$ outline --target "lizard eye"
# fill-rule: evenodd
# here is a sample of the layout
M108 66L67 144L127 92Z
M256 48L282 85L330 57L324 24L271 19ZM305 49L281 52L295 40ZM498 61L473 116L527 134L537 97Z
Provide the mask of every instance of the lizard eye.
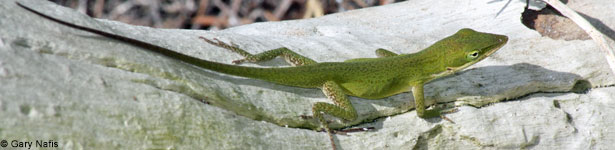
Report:
M479 54L479 51L475 50L476 51L473 51L467 54L466 58L469 60L472 60L477 58Z

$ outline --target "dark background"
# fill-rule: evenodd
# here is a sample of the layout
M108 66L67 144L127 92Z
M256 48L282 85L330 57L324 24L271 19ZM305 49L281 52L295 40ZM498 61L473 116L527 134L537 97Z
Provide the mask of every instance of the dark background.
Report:
M65 6L70 7L96 18L101 18L119 21L135 25L149 26L159 28L174 28L218 30L230 27L257 22L286 20L311 18L329 14L367 7L382 5L398 2L403 0L50 0L56 3Z

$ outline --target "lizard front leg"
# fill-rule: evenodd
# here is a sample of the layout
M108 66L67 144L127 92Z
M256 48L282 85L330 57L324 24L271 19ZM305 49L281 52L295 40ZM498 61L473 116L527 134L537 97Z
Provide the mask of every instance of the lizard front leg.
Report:
M424 84L418 84L413 86L412 87L412 91L415 102L415 107L417 115L418 116L422 118L442 117L439 109L436 109L426 110L425 105L424 95L424 91L423 88Z
M311 59L296 53L287 48L283 47L266 51L261 53L256 54L252 54L240 48L236 45L232 44L230 45L216 39L214 39L215 41L210 40L203 37L198 37L209 43L229 50L233 52L238 53L246 58L238 60L233 61L234 64L239 64L245 62L249 62L253 63L258 62L270 60L275 58L281 56L290 64L294 66L298 66L312 64L318 63Z
M330 99L333 100L334 104L319 102L313 105L312 109L314 117L318 119L321 124L325 129L329 136L334 150L336 147L330 130L327 124L324 119L323 115L326 114L332 115L332 116L343 119L347 121L352 121L357 119L357 115L356 111L345 94L342 89L338 84L333 81L328 81L323 84L322 89L323 93Z

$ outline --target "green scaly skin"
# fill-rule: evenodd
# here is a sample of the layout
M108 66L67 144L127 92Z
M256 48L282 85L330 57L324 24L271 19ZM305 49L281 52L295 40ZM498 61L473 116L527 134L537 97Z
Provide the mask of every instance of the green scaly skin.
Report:
M233 61L234 63L263 61L272 59L278 56L282 56L297 67L275 68L252 68L219 64L206 61L206 64L215 64L215 68L208 65L201 66L218 72L251 78L259 79L279 84L307 88L322 88L325 94L330 90L340 91L344 94L331 98L336 105L332 105L328 103L316 103L313 108L315 117L320 118L320 112L351 121L356 119L356 112L345 97L347 95L370 99L380 99L404 92L412 89L418 116L424 118L439 116L438 112L425 112L423 93L423 85L432 80L452 74L482 60L502 47L508 40L507 36L474 31L470 29L461 29L456 33L437 42L425 49L417 53L399 55L384 49L379 49L375 52L382 58L363 58L351 59L344 62L328 62L318 63L308 58L299 55L285 48L280 48L253 55L235 46L217 40L213 41L200 37L207 42L228 49L244 56L246 59Z
M334 104L319 102L313 105L313 116L319 120L324 128L329 130L322 115L327 114L349 121L357 119L356 111L348 99L347 95L370 99L380 99L407 91L411 89L413 93L417 115L422 118L440 116L439 110L426 111L423 94L423 87L425 83L454 73L480 61L495 52L507 42L507 36L480 32L469 29L461 29L456 33L437 42L425 49L416 53L399 55L384 49L377 49L376 54L381 58L360 58L348 60L344 62L328 62L318 63L313 60L298 54L286 48L280 48L253 55L234 45L229 45L220 41L201 38L211 44L228 49L247 58L232 62L234 63L266 61L281 56L297 67L273 68L256 68L224 64L200 59L186 55L158 46L137 40L83 26L73 24L46 15L24 6L18 3L18 5L36 14L67 26L90 32L145 48L151 51L200 67L222 73L262 80L284 85L308 88L320 88L327 97L332 100Z

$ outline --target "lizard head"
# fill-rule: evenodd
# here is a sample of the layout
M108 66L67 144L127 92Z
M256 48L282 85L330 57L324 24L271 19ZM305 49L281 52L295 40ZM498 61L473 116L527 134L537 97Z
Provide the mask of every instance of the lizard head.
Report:
M440 67L443 71L433 75L435 77L444 76L466 68L476 63L497 51L500 48L508 42L508 36L481 32L479 32L466 28L460 30L456 33L438 42L443 47L437 49L444 50L439 52L443 59Z

